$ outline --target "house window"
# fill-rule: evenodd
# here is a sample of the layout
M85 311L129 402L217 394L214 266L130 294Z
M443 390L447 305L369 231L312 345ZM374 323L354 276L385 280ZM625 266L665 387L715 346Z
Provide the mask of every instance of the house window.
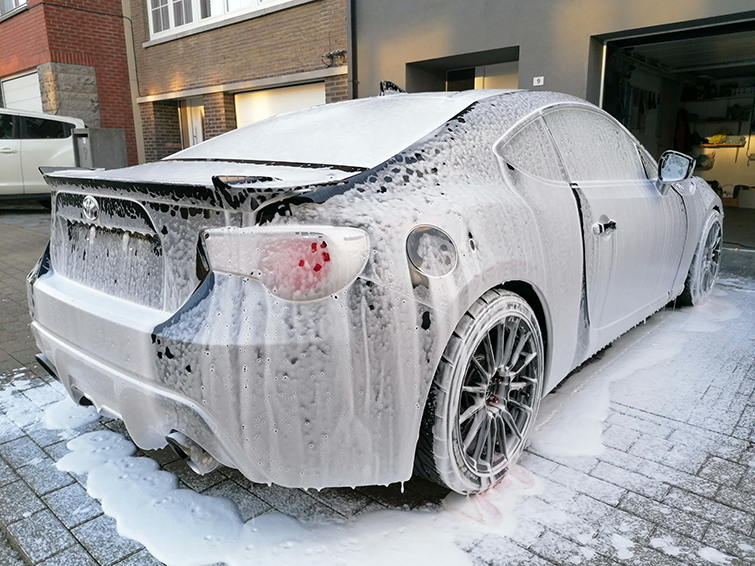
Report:
M159 38L200 26L206 23L214 22L263 9L273 5L285 3L289 0L146 0L148 3L151 34L152 38ZM18 1L20 0L0 0L0 3Z
M0 0L0 16L4 15L22 6L26 5L26 0Z

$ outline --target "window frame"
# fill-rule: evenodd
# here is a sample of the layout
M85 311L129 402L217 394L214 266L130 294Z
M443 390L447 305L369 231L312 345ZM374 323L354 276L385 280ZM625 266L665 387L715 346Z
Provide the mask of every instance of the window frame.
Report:
M27 0L10 0L12 7L7 10L3 11L2 7L2 3L0 1L0 19L10 14L14 13L14 12L23 8L27 6Z
M210 24L218 23L256 12L263 12L270 7L290 3L292 0L250 0L250 6L232 10L228 10L228 0L219 0L222 7L222 12L216 15L212 15L202 18L202 8L203 0L167 0L169 26L158 32L154 32L154 22L152 4L152 0L142 0L146 3L147 20L149 32L149 41L158 40L187 32L197 28L202 28ZM176 3L188 3L191 7L192 21L176 26L174 7Z

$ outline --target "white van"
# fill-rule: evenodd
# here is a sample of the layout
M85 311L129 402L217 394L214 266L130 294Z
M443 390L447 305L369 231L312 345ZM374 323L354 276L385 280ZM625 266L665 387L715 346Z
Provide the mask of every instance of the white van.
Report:
M77 118L43 114L0 108L0 198L11 196L15 198L32 197L45 197L50 194L48 187L39 171L39 166L76 166L73 132L74 128L85 128L84 122Z

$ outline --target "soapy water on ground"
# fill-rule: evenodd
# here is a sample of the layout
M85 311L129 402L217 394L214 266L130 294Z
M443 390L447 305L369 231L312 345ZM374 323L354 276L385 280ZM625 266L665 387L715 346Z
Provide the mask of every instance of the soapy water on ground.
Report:
M555 518L540 515L536 507L521 504L533 495L547 496L548 483L524 467L515 464L502 482L485 493L471 498L449 493L440 507L431 506L410 511L392 510L366 512L349 519L316 519L303 522L273 511L243 523L232 501L179 488L176 476L160 469L154 459L133 456L137 448L120 433L97 431L76 436L66 444L70 452L58 462L59 469L86 476L87 493L101 501L104 512L117 520L118 534L141 542L157 559L171 566L197 566L225 561L230 566L303 564L380 566L400 558L403 563L446 565L471 565L471 556L462 549L489 533L516 538L534 522L546 525ZM610 384L672 359L683 348L685 332L713 332L742 313L725 299L729 292L719 289L703 307L661 312L614 343L613 347L567 380L543 402L530 444L540 455L557 457L601 454L603 422L609 414ZM63 395L62 386L52 385L48 393L42 426L60 430L63 440L79 433L74 430L98 420L95 410L78 406ZM19 401L19 392L28 387L21 370L0 393L0 407L15 420L30 422L41 419L39 412ZM631 528L619 526L618 532L603 531L619 559L630 559L634 554ZM568 562L577 564L596 555L591 545L598 532L583 532ZM697 558L715 564L728 564L732 557L708 547L697 550ZM683 552L668 539L654 538L649 545L673 558ZM648 380L649 391L656 395L659 379Z

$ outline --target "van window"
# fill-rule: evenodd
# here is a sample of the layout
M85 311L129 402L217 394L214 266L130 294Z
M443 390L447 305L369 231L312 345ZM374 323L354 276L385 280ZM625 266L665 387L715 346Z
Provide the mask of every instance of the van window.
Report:
M72 124L55 120L51 120L40 118L26 117L22 118L25 122L25 139L57 139L69 137L75 126Z
M11 115L0 114L0 139L13 139L19 137L14 135L14 117Z

